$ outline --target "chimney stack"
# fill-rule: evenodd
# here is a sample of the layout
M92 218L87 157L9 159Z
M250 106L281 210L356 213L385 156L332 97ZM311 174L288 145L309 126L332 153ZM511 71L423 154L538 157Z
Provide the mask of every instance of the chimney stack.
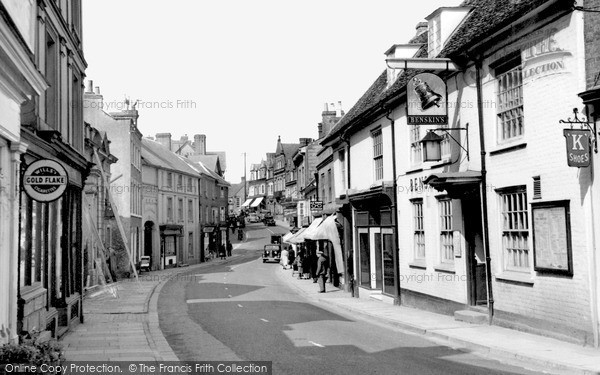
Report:
M87 83L85 91L85 93L93 93L93 80L88 80Z
M416 26L416 34L417 36L423 34L421 33L427 32L428 28L428 23L426 22L418 22Z
M156 136L156 141L165 147L169 150L171 150L172 145L171 140L171 133L157 133Z
M194 136L194 142L193 146L195 153L195 155L206 155L206 135L202 134L197 134L195 135Z

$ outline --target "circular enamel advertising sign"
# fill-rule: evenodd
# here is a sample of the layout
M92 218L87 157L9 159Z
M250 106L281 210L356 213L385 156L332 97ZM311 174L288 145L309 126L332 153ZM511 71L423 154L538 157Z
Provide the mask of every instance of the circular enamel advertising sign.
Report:
M33 199L40 202L50 202L60 198L67 188L68 182L68 176L64 167L59 163L55 161L47 159L42 159L34 162L29 165L26 170L23 177L23 186L26 193Z

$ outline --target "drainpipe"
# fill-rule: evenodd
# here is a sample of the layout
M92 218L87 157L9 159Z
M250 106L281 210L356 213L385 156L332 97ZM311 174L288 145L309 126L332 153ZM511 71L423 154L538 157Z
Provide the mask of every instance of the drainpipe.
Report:
M346 188L350 190L351 184L351 156L350 143L348 138L346 138L346 134L341 134L340 138L346 145L346 157L347 163L346 168L347 178L346 183ZM352 277L350 281L350 286L352 297L359 298L359 290L356 284L356 280L355 275L358 269L358 260L353 249L352 254L354 255L352 256L353 268ZM350 237L354 236L353 235L353 229L351 226L350 231ZM352 216L352 207L351 209L350 216ZM354 243L351 244L354 248ZM348 242L346 241L346 247Z
M476 76L477 102L479 129L481 164L481 176L480 191L482 215L483 239L485 256L487 292L488 298L488 323L492 325L494 309L493 308L494 300L493 300L491 259L489 243L488 217L487 200L486 153L484 131L482 91L481 74L482 62L480 58L475 60Z
M394 192L393 194L394 200L392 204L392 213L394 216L393 222L395 238L394 259L395 282L396 284L394 303L400 306L401 302L400 298L401 294L399 268L399 243L398 224L397 203L398 201L397 192L396 146L395 141L395 123L394 119L390 117L391 109L387 109L387 112L385 116L390 122L391 127L392 149L392 158L393 180L393 188Z

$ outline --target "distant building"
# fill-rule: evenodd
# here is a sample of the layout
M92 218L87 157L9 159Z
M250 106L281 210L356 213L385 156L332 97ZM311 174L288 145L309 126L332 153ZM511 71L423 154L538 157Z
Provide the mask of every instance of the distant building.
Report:
M110 187L110 191L117 207L117 212L112 213L119 216L125 231L125 239L121 235L115 220L109 221L105 231L106 245L116 251L116 273L118 277L127 277L132 273L131 262L137 264L143 248L142 200L141 193L142 179L141 146L142 135L138 128L138 111L127 103L121 111L108 113L104 111L103 97L100 92L99 86L92 88L94 82L90 81L84 96L85 104L84 117L86 122L100 131L105 132L111 143L111 152L119 160L111 166L111 173L113 177ZM130 253L126 251L125 242L128 246Z
M207 151L206 144L206 135L202 134L198 134L194 135L194 141L189 140L187 135L182 136L179 140L173 140L171 133L159 133L155 135L155 140L171 151L177 154L185 157L195 162L202 162L202 163L223 178L226 171L226 153L223 151Z

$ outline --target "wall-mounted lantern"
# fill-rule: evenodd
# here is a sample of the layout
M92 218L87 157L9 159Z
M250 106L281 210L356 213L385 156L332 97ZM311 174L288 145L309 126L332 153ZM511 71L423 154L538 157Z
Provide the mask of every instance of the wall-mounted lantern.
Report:
M466 153L468 161L469 160L468 141L468 122L464 128L442 128L430 129L420 142L422 144L423 154L423 162L436 162L441 161L442 156L441 145L445 138L434 132L438 131L445 131L448 137L458 144ZM467 132L466 143L467 148L465 148L450 134L449 130L463 130Z

